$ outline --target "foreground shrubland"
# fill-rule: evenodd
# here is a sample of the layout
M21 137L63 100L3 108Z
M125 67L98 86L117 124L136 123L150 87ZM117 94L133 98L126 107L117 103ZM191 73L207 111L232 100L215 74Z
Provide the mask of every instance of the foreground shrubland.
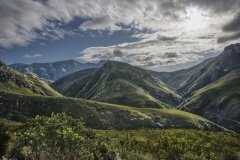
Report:
M25 124L14 127L8 123L3 123L0 125L1 151L0 153L7 159L33 159L44 160L49 159L53 160L62 159L78 159L89 160L93 159L112 160L120 159L139 160L147 160L151 159L156 160L164 159L169 160L213 160L217 159L230 160L240 159L240 136L232 133L220 132L211 132L195 130L172 129L164 130L145 130L147 129L137 130L120 131L112 130L94 130L85 128L82 122L64 114L53 114L49 117L43 116L38 116L26 122Z

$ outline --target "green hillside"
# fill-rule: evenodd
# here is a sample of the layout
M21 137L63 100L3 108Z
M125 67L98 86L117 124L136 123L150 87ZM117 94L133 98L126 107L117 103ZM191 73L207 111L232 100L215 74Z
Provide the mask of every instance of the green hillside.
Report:
M66 96L75 97L80 97L86 99L95 100L99 101L138 107L167 108L166 107L179 105L181 97L175 93L175 91L156 78L151 75L148 71L125 63L112 61L108 61L99 69L93 72L88 72L88 74L80 74L84 72L78 72L63 78L67 80L71 79L72 83L64 83L64 80L61 79L53 83L52 87L61 93Z
M54 83L53 82L52 86L55 90L59 90L58 91L63 93L64 92L69 88L69 86L73 85L76 82L80 81L85 78L83 77L88 77L89 75L94 73L97 69L93 68L91 69L87 69L79 71L64 77L58 80Z
M185 69L183 69L171 72L161 72L151 71L150 73L154 76L158 78L165 83L170 86L176 89L178 89L186 85L186 83L195 73L200 71L202 69L215 58L210 58L195 66Z
M235 131L240 132L240 95L240 69L236 69L225 76L201 89L197 91L180 106L182 108L205 117L215 122Z
M6 65L4 63L0 62L0 91L3 91L11 93L15 93L25 95L34 95L53 96L62 96L57 92L55 91L51 88L45 83L33 77L28 77L10 68Z
M102 103L91 101L75 98L53 97L31 96L25 96L12 94L1 92L0 98L1 102L0 107L0 117L1 117L17 121L24 121L37 115L49 115L53 112L64 112L76 118L83 120L87 127L95 128L100 129L129 129L152 128L189 128L193 129L214 130L221 130L224 129L215 124L199 116L193 114L178 110L174 109L151 109L143 108L145 109Z

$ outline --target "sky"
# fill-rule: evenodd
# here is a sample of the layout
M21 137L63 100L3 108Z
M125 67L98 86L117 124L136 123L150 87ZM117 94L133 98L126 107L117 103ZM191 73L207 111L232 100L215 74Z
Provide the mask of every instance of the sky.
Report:
M240 42L240 0L0 0L0 59L8 64L17 63L39 63L73 59L83 62L97 62L100 60L112 60L121 61L145 68L160 71L170 71L188 67L195 65L203 60L220 54L224 47L230 44Z

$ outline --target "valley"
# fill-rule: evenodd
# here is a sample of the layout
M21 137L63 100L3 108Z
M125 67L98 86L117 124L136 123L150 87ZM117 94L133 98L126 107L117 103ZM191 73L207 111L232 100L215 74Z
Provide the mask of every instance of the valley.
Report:
M138 146L142 153L141 145L150 139L146 137L146 133L153 134L158 131L161 136L164 133L176 136L181 133L185 133L189 136L200 133L201 137L208 132L213 135L215 131L218 138L211 142L211 146L216 142L221 134L228 139L230 135L237 135L240 131L239 119L240 117L240 91L240 68L238 63L240 59L240 43L226 47L219 56L207 60L191 68L172 72L157 72L148 70L122 62L112 61L103 61L101 66L90 67L86 69L72 68L76 72L72 73L70 72L64 76L57 79L52 78L47 83L42 80L46 78L40 74L36 75L28 74L25 69L19 72L11 68L2 62L0 68L0 116L4 125L12 132L11 128L17 128L37 116L50 116L54 113L65 113L74 118L82 121L87 128L95 129L98 135L106 141L107 137L103 136L103 132L110 136L115 136L119 139L126 139L129 135L134 136L138 139L144 138ZM120 142L116 142L109 144L118 150L122 157L128 157L131 155L129 150L124 152ZM148 154L142 154L143 157L152 157L156 156L151 149ZM125 146L131 150L132 144L127 140ZM141 130L142 135L138 135L137 130ZM224 57L228 57L228 61L224 61ZM232 148L235 156L236 149ZM122 134L128 136L126 137L119 136ZM10 65L16 67L19 65ZM125 131L120 134L121 130ZM166 138L165 134L162 138ZM61 66L60 62L57 63Z
M0 0L0 160L240 160L240 0L104 0Z

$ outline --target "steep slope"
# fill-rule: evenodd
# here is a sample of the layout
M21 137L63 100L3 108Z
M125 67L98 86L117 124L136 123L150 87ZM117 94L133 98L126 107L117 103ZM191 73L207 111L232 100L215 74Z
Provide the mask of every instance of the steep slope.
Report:
M186 82L194 73L198 72L205 66L212 61L213 58L210 58L195 66L185 69L178 70L173 72L159 72L151 71L150 73L154 76L158 78L168 85L174 88L178 89L182 87L182 86L186 84Z
M207 118L234 131L240 132L240 68L232 71L228 74L216 81L198 90L179 107Z
M81 76L70 75L70 77L75 77L76 81L70 78L64 78L67 79L71 79L72 83L65 86L64 84L64 80L60 80L53 83L52 87L61 93L66 96L77 97L111 103L127 105L138 107L149 107L162 108L167 107L171 105L175 106L179 104L181 98L175 92L175 91L154 77L146 70L124 63L120 62L108 61L100 68L94 72L87 75Z
M40 81L37 79L32 77L28 77L12 69L6 65L2 62L0 62L0 91L5 91L5 92L22 94L27 95L37 95L56 96L61 96L61 95L52 89L46 84L44 82Z
M240 67L240 44L238 43L239 44L234 44L226 47L222 53L222 54L213 59L210 59L208 63L202 68L198 71L193 74L184 84L178 91L185 97L189 96L191 93L213 82L227 74L231 71L235 69Z
M89 68L97 68L101 67L104 62L105 61L101 61L98 63L86 63L84 64L77 61L71 60L64 60L66 61L61 61L50 63L34 63L29 65L27 64L23 64L19 63L10 65L10 67L11 67L22 73L26 74L26 75L39 77L41 79L52 82L58 79L74 72Z
M74 117L82 120L86 125L88 127L99 129L130 129L153 128L185 128L190 129L213 130L225 130L225 129L199 116L193 114L178 110L174 109L150 109L144 108L144 109L125 106L109 104L85 100L76 98L54 97L32 96L25 96L0 92L0 117L5 118L12 120L19 121L24 121L28 119L37 115L49 115L53 112L64 112Z
M88 77L88 76L93 73L98 69L94 68L90 68L92 69L87 69L79 71L69 75L62 78L61 78L54 83L53 82L52 86L55 90L59 90L58 91L63 93L64 91L68 89L68 87L72 85L76 82L81 81L84 77Z

